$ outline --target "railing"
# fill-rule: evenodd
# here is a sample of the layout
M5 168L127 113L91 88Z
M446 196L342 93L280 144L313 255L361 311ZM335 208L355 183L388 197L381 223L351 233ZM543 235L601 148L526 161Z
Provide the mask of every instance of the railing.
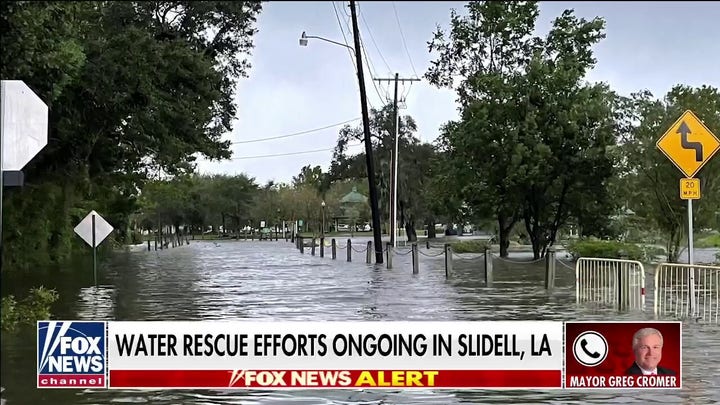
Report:
M657 267L655 275L654 310L656 315L670 315L680 318L689 317L708 322L720 322L720 266L663 263Z
M643 265L639 261L617 259L595 258L580 258L576 264L576 297L577 303L591 303L610 304L619 310L644 310L645 302L645 273Z

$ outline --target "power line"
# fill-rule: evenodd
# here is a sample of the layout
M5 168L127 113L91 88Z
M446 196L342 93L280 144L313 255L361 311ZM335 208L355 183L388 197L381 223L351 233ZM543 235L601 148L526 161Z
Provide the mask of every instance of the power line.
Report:
M359 117L352 119L318 128L282 135L270 137L253 139L251 140L239 141L231 142L231 144L242 144L258 142L270 140L287 138L302 135L319 131L331 128L349 123L361 119Z
M368 31L368 33L374 46L378 53L381 59L387 68L390 73L392 70L383 55L380 49L375 40L369 25L364 17L364 13L361 11L359 6L358 5L358 10L361 18L364 24Z
M387 104L389 97L387 93L383 96L375 83L374 78L377 77L376 70L371 60L364 44L364 41L360 37L360 42L362 49L366 56L364 63L367 65L372 83L373 87L375 90L382 104L381 108Z
M402 30L400 21L397 10L395 4L393 0L392 4L394 11L394 12L398 26L401 36L402 42L411 65L413 72L414 73L417 78L418 76L415 68L407 46L405 38Z
M264 155L246 156L234 157L229 160L243 160L250 159L267 158L288 156L306 154L330 151L334 150L336 148L328 148L302 151L285 153L277 154ZM358 146L363 144L353 144L351 145L347 145L348 148Z
M352 64L355 68L355 69L357 73L357 67L355 67L354 55L353 54L349 45L338 13L337 8L334 1L331 1L336 17L337 21L341 31L345 45L347 46L347 50L349 55L351 59Z
M365 54L365 63L367 66L370 74L371 82L382 104L381 108L387 104L389 97L387 93L383 96L375 83L374 77L377 77L377 71L364 44L364 40L362 40L362 36L358 35L360 36L360 43L362 50ZM362 13L358 4L358 13L362 17ZM369 32L370 31L369 26L365 24ZM371 38L372 40L372 34L370 33ZM381 53L381 58L384 60Z
M353 67L357 76L358 72L358 66L356 66L355 56L348 43L344 28L343 27L343 21L345 24L345 26L348 30L348 35L352 31L349 26L348 22L344 20L341 22L340 16L339 16L337 8L334 1L332 1L333 8L336 16L337 22L341 31L343 37L344 43L348 46L348 51L350 55ZM368 102L372 108L372 103L368 100ZM348 15L346 9L344 14ZM378 91L378 94L382 100L382 98ZM364 62L367 64L367 61Z

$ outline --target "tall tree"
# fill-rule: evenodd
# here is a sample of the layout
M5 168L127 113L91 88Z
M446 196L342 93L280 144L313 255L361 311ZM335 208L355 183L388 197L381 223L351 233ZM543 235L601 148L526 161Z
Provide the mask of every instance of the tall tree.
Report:
M624 156L623 190L627 206L645 221L646 226L661 231L665 238L669 262L677 261L681 246L686 242L687 230L687 202L679 198L679 180L684 176L656 146L657 140L681 115L684 111L690 109L703 121L706 127L716 134L720 133L720 93L718 89L710 86L693 87L677 85L660 100L656 99L647 91L636 93L626 100L625 126L620 139ZM695 227L713 227L720 204L720 161L717 157L704 166L696 176L701 182L702 198L693 203Z
M492 212L497 221L501 256L506 257L510 232L521 217L523 165L524 157L528 152L519 141L518 125L520 118L518 107L521 101L511 80L522 72L530 60L536 39L531 37L539 12L536 2L469 2L465 7L469 14L462 16L452 9L450 19L450 30L446 33L439 26L429 44L430 51L439 53L425 76L434 86L454 88L461 111L461 121L445 125L440 142L449 159L454 181L450 186L458 192L462 201L480 211Z
M398 219L405 228L408 240L415 241L417 237L415 228L418 222L425 223L429 217L427 188L429 184L429 174L435 149L429 144L424 144L414 135L418 128L412 116L400 116L398 130ZM374 157L377 161L380 202L385 217L389 219L390 177L392 172L390 163L392 151L394 147L394 115L392 105L388 105L378 110L372 109L370 124L373 138ZM331 167L331 179L356 179L363 178L365 156L363 152L353 155L347 155L347 144L364 139L361 128L346 127L341 130Z
M554 242L558 230L586 195L604 196L593 189L611 174L612 164L604 151L612 140L612 96L604 86L581 85L585 73L594 63L591 47L602 38L603 21L578 19L568 10L555 20L546 38L531 37L538 14L537 2L508 3L492 2L472 2L467 5L468 16L460 17L453 10L449 37L439 29L429 47L440 54L426 75L433 84L456 88L461 111L459 123L448 123L441 137L442 146L452 161L451 166L462 200L476 215L492 213L497 220L501 255L506 257L510 233L517 222L523 219L537 258L543 255L547 246ZM455 86L454 76L459 76L463 79Z
M9 263L34 265L45 254L53 260L67 257L75 239L71 228L89 207L101 212L122 209L127 212L115 212L112 221L116 228L125 228L139 191L152 173L160 171L171 174L189 173L197 156L218 159L230 157L229 142L221 140L222 135L230 131L235 114L235 80L246 75L250 66L246 57L251 50L255 19L261 8L260 2L158 2L3 2L0 15L0 37L2 41L2 77L26 81L50 106L49 143L25 169L30 187L14 191L8 199L10 215L6 227L25 231L7 233ZM49 195L43 208L32 207L39 195ZM56 235L39 249L31 248L48 234Z

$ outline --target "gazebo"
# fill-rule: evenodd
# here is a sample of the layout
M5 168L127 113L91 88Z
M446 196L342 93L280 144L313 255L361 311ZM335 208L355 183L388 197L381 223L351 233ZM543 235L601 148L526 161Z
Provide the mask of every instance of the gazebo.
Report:
M333 218L336 231L338 227L339 220L356 220L358 215L358 205L367 204L368 198L357 191L357 187L353 187L351 191L340 199L340 206L342 214ZM354 232L355 223L349 224L352 227L350 231Z

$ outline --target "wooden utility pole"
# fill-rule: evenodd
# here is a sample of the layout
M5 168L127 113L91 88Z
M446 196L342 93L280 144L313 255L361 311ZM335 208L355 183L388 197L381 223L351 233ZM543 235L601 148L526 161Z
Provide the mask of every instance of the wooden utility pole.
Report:
M367 105L366 93L361 52L359 33L355 2L351 0L350 5L354 43L361 103L366 161L370 199L374 240L373 246L375 251L376 263L383 264L383 253L380 222L378 204L378 196L372 152L372 144L370 134L369 115Z
M408 82L421 81L417 78L400 78L397 72L394 78L390 79L379 78L374 80L381 82L385 81L389 82L394 81L394 102L393 106L394 116L394 126L393 147L391 155L391 175L390 209L390 242L393 247L397 247L397 193L398 183L397 179L398 169L399 129L398 98L398 82Z

